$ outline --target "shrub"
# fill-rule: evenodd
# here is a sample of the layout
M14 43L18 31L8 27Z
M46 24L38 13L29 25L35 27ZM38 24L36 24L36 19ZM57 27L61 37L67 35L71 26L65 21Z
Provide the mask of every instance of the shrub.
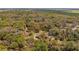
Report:
M36 43L35 41L35 46L33 50L38 51L47 51L48 49L47 44L45 42L41 41L37 41Z
M63 50L66 51L71 51L78 50L75 48L78 48L74 45L77 44L73 41L69 41L65 42L65 44Z
M14 49L17 48L18 48L18 43L16 42L12 42L9 47L10 48Z
M3 45L0 45L0 51L7 51L7 47Z

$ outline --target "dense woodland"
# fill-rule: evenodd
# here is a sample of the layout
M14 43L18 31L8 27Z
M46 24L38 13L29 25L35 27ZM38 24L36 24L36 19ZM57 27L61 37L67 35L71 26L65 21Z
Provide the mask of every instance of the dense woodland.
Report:
M0 51L78 51L79 49L79 15L74 16L76 15L75 14L73 15L67 15L63 13L59 13L46 11L45 12L41 11L23 10L11 10L7 11L1 11L0 14Z

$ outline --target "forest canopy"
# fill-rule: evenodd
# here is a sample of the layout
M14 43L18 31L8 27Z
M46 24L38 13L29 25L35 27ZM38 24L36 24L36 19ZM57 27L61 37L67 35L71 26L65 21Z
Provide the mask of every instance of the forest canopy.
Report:
M69 14L65 13L67 12L63 13L51 11L42 11L26 10L7 10L9 11L4 11L0 12L0 51L79 51L79 15L74 14L72 15L68 13Z

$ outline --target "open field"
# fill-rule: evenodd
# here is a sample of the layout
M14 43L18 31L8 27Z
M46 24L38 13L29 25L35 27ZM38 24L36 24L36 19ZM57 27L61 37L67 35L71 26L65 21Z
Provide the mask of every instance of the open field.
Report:
M67 10L69 11L65 11L63 12L74 13L79 13L79 10Z

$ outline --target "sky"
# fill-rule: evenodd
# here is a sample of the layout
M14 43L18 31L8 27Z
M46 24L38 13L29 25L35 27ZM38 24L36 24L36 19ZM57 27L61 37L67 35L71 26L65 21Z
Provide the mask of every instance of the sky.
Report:
M0 8L78 8L79 6L79 0L0 0Z

